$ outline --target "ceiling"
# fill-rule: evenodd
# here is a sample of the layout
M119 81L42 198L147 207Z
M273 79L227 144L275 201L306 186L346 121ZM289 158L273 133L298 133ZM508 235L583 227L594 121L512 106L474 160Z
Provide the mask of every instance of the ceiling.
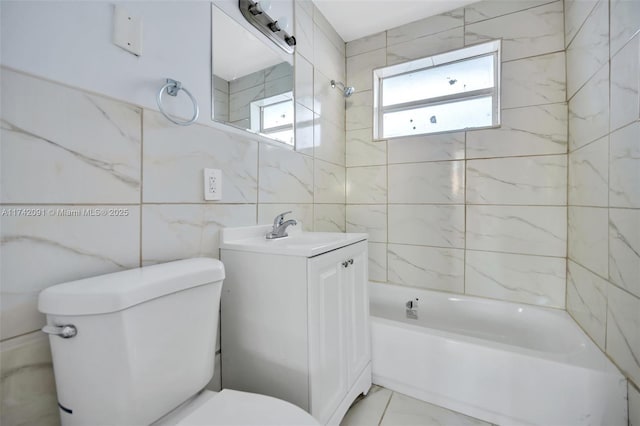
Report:
M474 3L479 0L313 0L314 3L335 29L345 42L351 41L408 23L455 9L468 4Z

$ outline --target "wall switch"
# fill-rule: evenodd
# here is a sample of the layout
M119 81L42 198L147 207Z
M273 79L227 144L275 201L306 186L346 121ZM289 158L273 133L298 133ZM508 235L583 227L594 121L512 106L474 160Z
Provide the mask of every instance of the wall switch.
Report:
M133 16L121 5L114 5L113 38L113 43L118 46L137 56L141 56L142 50L142 22L141 18Z
M213 201L222 199L222 177L221 170L217 169L210 169L204 168L204 199L207 200Z

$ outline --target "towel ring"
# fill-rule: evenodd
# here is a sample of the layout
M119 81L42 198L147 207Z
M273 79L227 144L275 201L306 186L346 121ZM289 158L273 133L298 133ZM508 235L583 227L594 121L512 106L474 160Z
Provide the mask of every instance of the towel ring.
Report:
M165 85L163 85L157 95L157 102L160 112L170 121L175 124L183 126L187 126L195 122L199 115L199 108L196 100L192 94L187 89L182 86L181 82L171 79L167 79ZM187 121L179 121L172 117L164 111L162 104L162 96L165 91L171 96L176 96L180 90L184 91L188 95L192 102L194 107L194 113L191 119Z

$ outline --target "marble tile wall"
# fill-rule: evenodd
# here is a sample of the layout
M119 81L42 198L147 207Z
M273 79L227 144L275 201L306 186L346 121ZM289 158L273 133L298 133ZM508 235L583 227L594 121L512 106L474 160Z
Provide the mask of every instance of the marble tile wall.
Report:
M328 84L331 79L345 80L345 44L312 3L306 1L296 1L298 48L296 55L295 90L297 94L297 149L269 143L236 132L201 124L184 127L171 124L158 112L21 73L17 70L2 68L0 77L2 97L0 147L1 210L0 225L1 263L0 356L2 360L0 424L59 424L48 340L38 331L45 319L36 309L38 292L56 283L145 265L198 256L218 257L218 237L221 227L270 223L276 214L290 209L306 230L346 231L344 98ZM202 168L221 168L223 176L222 202L204 202L202 192ZM208 385L214 389L220 386L219 375Z
M567 48L567 65L569 117L568 192L568 277L567 310L600 347L614 361L629 380L629 402L630 424L638 424L640 407L637 395L640 382L640 250L640 2L621 0L565 0L565 41Z
M347 79L358 91L347 100L346 129L347 230L370 232L370 278L374 280L561 308L566 307L567 181L568 110L566 97L563 1L506 2L488 0L347 43ZM496 38L502 38L502 124L500 128L465 132L372 141L372 69L454 49ZM586 168L581 172L595 179L599 176Z

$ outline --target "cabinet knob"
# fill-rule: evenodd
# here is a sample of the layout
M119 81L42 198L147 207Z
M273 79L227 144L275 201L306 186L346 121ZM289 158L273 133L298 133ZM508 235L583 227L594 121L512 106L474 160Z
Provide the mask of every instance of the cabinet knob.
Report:
M353 259L349 259L347 260L343 262L342 261L342 266L345 268L354 263L354 261Z

